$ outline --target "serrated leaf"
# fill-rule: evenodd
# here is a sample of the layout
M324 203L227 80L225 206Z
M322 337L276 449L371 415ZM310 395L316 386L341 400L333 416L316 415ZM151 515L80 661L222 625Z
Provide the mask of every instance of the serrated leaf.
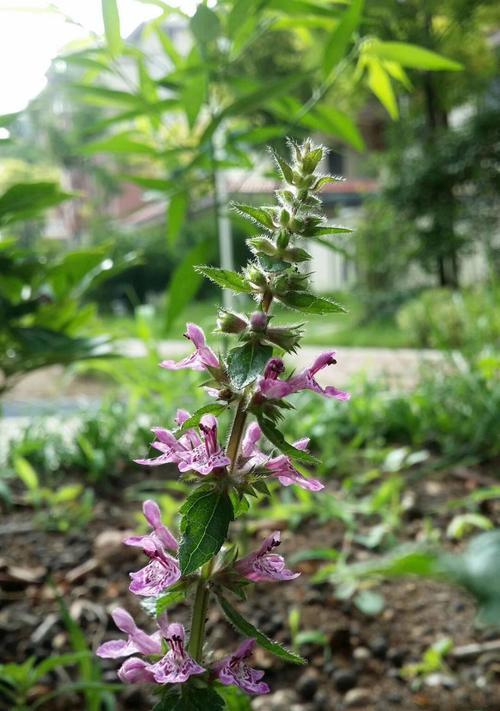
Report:
M314 314L339 313L345 312L345 310L341 305L334 301L325 297L316 296L307 292L291 291L282 296L277 297L283 304L300 312Z
M263 433L272 444L273 444L284 454L295 460L314 464L318 464L318 459L312 455L305 451L298 449L286 441L283 435L272 421L258 413L257 419Z
M239 214L248 219L255 224L262 226L270 230L274 230L275 228L272 217L265 208L239 203L233 203L232 206Z
M232 383L237 389L241 389L256 379L258 375L262 373L267 363L272 356L273 348L269 346L256 342L250 342L230 350L227 360L228 372Z
M210 403L195 411L191 417L184 422L180 428L179 432L183 432L189 429L198 425L203 415L207 414L220 415L223 411L227 409L227 405L216 403Z
M201 487L193 492L181 508L182 517L181 528L183 535L179 550L179 560L182 574L187 575L192 573L218 553L226 538L230 521L234 518L233 508L228 494L224 491L211 488Z
M271 153L281 173L284 180L289 184L293 185L293 169L278 153L271 149Z
M238 293L251 293L252 289L247 280L240 274L236 272L215 267L205 266L196 266L195 270L222 288L226 288Z
M188 684L181 687L180 692L176 689L167 692L167 693L159 703L154 706L153 711L222 711L225 707L225 702L213 688L209 687L202 688Z
M284 661L296 664L305 664L307 661L300 656L288 650L280 644L271 640L262 632L255 627L247 620L230 604L226 598L219 594L217 597L219 604L228 621L240 632L248 638L255 639L261 647Z

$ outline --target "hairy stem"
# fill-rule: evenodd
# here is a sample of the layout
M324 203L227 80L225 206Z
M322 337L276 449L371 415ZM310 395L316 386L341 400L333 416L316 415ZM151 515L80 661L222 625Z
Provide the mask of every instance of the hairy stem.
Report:
M233 421L226 451L228 457L231 461L230 469L230 473L234 472L238 455L240 445L247 416L245 405L245 398L243 395L239 402Z
M190 638L188 647L190 655L199 663L202 659L203 646L205 634L205 623L209 598L209 593L208 582L212 569L213 559L202 567L200 579L197 584L193 609Z

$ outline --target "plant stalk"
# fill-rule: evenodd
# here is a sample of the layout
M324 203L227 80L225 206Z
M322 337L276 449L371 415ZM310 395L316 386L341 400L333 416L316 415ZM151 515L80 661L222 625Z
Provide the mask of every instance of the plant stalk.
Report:
M205 623L207 612L209 596L209 591L208 582L212 569L213 559L203 566L199 580L197 584L192 616L191 630L188 649L190 654L196 662L201 662L205 635Z

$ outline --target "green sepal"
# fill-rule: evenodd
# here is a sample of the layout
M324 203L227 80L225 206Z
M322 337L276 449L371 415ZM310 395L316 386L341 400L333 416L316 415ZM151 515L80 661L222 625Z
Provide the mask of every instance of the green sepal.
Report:
M155 705L152 711L223 711L226 707L225 702L213 688L209 687L203 687L196 685L196 682L189 682L177 688L177 686L168 690L160 702Z

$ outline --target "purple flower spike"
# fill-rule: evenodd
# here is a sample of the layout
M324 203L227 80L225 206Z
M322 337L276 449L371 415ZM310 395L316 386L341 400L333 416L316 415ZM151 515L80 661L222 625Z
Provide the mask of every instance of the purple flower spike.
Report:
M264 675L264 671L253 669L246 664L246 660L251 656L256 643L252 638L242 643L235 653L227 657L215 666L215 670L221 683L225 685L236 685L245 691L250 694L267 694L270 690L268 685L260 680Z
M183 449L179 442L171 431L163 428L156 427L151 429L157 439L150 445L161 453L158 457L139 459L135 459L134 462L141 465L150 466L158 466L170 463L178 463L179 459L179 452Z
M294 579L301 574L287 569L283 557L273 552L274 549L280 545L280 531L274 531L264 542L258 550L237 562L235 566L236 570L244 577L254 582L267 581L281 581Z
M151 665L136 656L128 659L123 663L118 672L118 676L123 683L150 683L154 682L153 674L150 669Z
M178 465L179 471L184 472L193 470L204 476L209 474L215 469L227 466L231 464L231 460L227 457L217 440L217 432L218 426L216 418L212 415L204 415L200 420L199 428L202 433L203 439L199 438L194 431L188 431L185 436L186 438L186 444L190 444L191 448L186 447L181 456L181 461Z
M193 343L196 349L194 353L178 362L171 360L166 360L160 363L161 367L171 370L178 370L187 368L199 371L205 370L208 368L219 368L220 364L218 359L214 352L206 344L206 339L203 330L198 326L192 323L187 323L187 330L184 336Z
M181 574L178 561L165 551L161 542L152 535L141 537L132 537L123 541L128 545L134 545L142 547L147 556L151 559L150 563L138 571L130 573L132 581L128 589L133 593L142 596L157 596L180 579Z
M97 656L104 658L117 658L131 655L136 653L149 654L161 654L161 641L160 634L156 633L150 636L137 627L134 620L128 612L121 608L116 608L112 613L113 619L118 629L124 632L128 635L127 640L114 640L106 642L100 645L96 651Z
M284 369L283 362L279 359L275 358L270 360L265 370L263 379L259 383L260 392L266 397L274 399L280 399L289 395L303 390L308 389L327 397L335 398L339 400L347 400L351 397L349 393L338 389L332 386L328 386L324 388L316 381L315 376L318 372L328 366L336 363L335 352L331 351L322 354L314 361L311 367L304 370L300 373L286 380L281 380L277 377Z
M169 684L182 683L186 682L191 675L204 673L205 669L195 662L186 652L184 647L185 633L184 627L181 624L173 623L168 626L165 636L170 648L163 658L149 667L155 681L160 684Z

